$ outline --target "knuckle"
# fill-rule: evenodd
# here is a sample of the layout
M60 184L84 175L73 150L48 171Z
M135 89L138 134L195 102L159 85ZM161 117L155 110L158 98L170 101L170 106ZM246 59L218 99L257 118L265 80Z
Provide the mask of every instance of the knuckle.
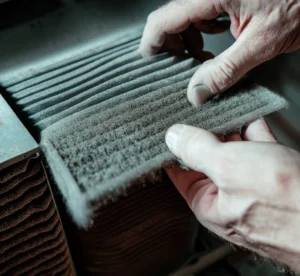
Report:
M264 208L264 204L258 200L254 200L250 205L249 203L249 207L244 210L241 214L237 229L239 229L240 235L246 240L251 243L253 243L257 242L256 237L255 239L255 234L257 231L257 225L256 221L259 216L259 213L262 208Z
M222 91L227 88L231 86L237 81L238 77L238 67L232 61L228 60L221 60L220 65L216 67L215 71L212 78L212 85L213 91L217 92Z
M147 23L151 24L151 23L155 22L156 15L156 11L154 11L150 13L147 18Z
M186 0L173 0L172 3L173 4L178 5L180 8L185 7L186 3Z
M259 200L255 199L250 203L249 203L248 207L244 209L241 213L241 223L243 224L247 223L253 214L254 213L263 205Z

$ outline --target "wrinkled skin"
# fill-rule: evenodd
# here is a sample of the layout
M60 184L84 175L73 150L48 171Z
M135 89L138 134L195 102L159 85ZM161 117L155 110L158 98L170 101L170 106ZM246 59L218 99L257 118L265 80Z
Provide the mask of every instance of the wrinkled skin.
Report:
M300 272L300 159L300 153L276 143L274 138L264 120L260 119L250 124L242 134L233 134L221 139L204 130L184 125L173 125L166 134L166 141L171 151L187 165L191 170L187 171L180 168L166 168L167 173L198 219L204 226L223 238L235 244L242 246L290 267L292 270Z
M166 135L166 141L171 151L193 170L188 171L178 168L168 168L166 171L201 223L209 229L230 242L242 246L287 266L300 273L300 153L278 144L263 120L258 120L249 125L242 135L234 134L221 139L204 130L182 125L176 125L170 128ZM199 105L233 85L254 67L280 54L294 51L300 48L300 0L173 0L149 15L140 46L140 51L143 56L153 55L161 51L167 51L182 55L186 49L198 59L207 60L193 76L188 87L188 100L195 105ZM224 30L224 24L213 19L222 13L227 13L231 20L231 32L236 39L233 45L215 58L209 53L203 51L203 42L201 33L217 33Z
M173 0L149 15L140 46L140 51L143 56L153 55L162 50L178 53L183 53L185 48L192 54L202 60L212 58L204 63L191 79L188 89L188 98L192 104L198 105L231 86L244 76L248 71L262 63L280 54L294 51L300 48L300 0L194 0ZM218 24L213 20L222 13L227 13L231 20L231 32L236 39L235 43L221 54L214 58L208 53L202 52L203 42L200 32L207 33L217 33L224 30L223 24Z

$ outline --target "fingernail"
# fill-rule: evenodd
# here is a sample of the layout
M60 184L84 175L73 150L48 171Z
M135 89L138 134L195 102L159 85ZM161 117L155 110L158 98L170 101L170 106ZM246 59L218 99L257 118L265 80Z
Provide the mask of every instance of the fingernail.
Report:
M209 99L213 97L214 95L207 86L203 85L198 85L193 88L192 93L193 104L196 106L200 105L204 103Z
M176 124L169 128L166 134L165 141L166 139L166 143L170 150L176 155L177 143L178 145L179 138L184 127L184 126L180 124Z

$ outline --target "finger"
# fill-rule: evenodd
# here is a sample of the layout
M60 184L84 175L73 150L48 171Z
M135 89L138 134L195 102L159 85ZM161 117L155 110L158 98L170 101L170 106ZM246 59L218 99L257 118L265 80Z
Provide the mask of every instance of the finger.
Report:
M233 85L243 77L248 71L272 57L266 51L264 41L255 41L257 36L251 31L245 30L243 34L240 35L234 44L218 56L212 60L205 62L196 72L189 83L187 95L190 102L197 106L204 103L209 99L222 92Z
M220 202L218 198L219 192L218 187L208 178L204 174L196 172L191 170L187 171L178 167L176 168L166 168L165 170L179 192L186 201L189 206L195 214L198 219L203 225L208 226L207 222L213 223L215 225L223 225L227 218L227 216L223 217L220 217L222 214L219 209ZM230 205L225 202L223 209L223 211L227 210Z
M182 43L184 49L186 48L191 56L203 62L208 60L214 58L214 56L211 52L203 51L203 39L201 34L196 28L191 25L185 30L180 34L182 39L181 43ZM166 41L164 45L167 43L167 41Z
M230 21L223 21L219 22L216 20L203 20L193 23L193 26L201 32L203 33L210 34L214 34L221 33L229 29L230 27Z
M199 59L199 60L204 62L205 61L212 59L215 57L214 54L210 53L212 52L202 51L201 56Z
M156 54L164 44L166 37L166 35L171 34L179 33L183 31L192 23L201 20L208 20L216 18L221 13L224 11L220 2L222 1L214 0L209 1L203 0L195 1L191 0L174 0L155 11L150 14L147 21L141 41L140 48L140 52L143 56L147 56Z
M226 142L242 141L242 137L239 135L241 134L235 133L228 135L225 137Z
M186 201L189 206L195 214L199 221L205 224L205 221L211 221L215 223L221 224L220 218L218 210L217 198L218 194L218 188L207 176L202 173L197 172L190 170L188 171L178 167L174 168L165 168L165 170L179 192Z
M182 40L180 38L178 34L170 34L172 35L167 35L166 38L165 42L162 48L161 47L161 52L167 52L173 55L184 55L185 53L185 47Z
M187 202L190 207L195 214L199 221L202 222L206 220L213 221L218 224L220 221L217 202L218 202L218 196L219 190L217 186L209 179L206 180L198 181L190 188L189 193L187 197Z
M276 140L267 124L263 118L256 120L248 125L248 126L244 128L243 133L243 139L249 141L268 142L276 142Z
M165 168L165 170L177 189L183 197L188 203L191 203L191 199L193 196L195 190L199 185L200 184L196 185L194 184L197 183L203 180L207 181L208 179L206 175L200 172L196 172L192 170L186 170L179 167L174 167L176 168ZM202 182L204 186L206 184Z
M189 27L180 34L182 38L183 43L185 47L188 51L190 55L200 60L203 54L202 50L203 48L203 39L201 34L194 26L190 25Z
M216 164L216 160L217 160L221 151L220 147L222 144L218 138L214 135L207 131L197 128L185 125L178 124L173 126L167 131L166 136L166 142L170 150L190 168L198 172L202 172L211 178L211 176L218 167Z
M178 168L166 168L165 170L179 192L186 201L190 208L198 214L201 213L208 215L208 211L210 213L215 212L215 206L213 206L214 200L218 193L218 189L207 176L202 173L196 172L191 170L187 171L177 167ZM199 203L201 209L199 211Z

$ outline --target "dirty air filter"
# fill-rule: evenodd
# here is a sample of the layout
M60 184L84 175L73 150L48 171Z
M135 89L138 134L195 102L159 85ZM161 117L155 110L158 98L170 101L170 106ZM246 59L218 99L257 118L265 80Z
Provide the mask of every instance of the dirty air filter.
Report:
M176 58L164 53L156 56L142 59L137 51L141 33L140 28L129 31L124 36L100 45L86 52L42 69L30 71L1 81L19 108L24 111L41 132L41 145L60 191L63 195L71 215L78 225L86 227L92 221L94 210L125 193L134 180L158 169L166 162L173 160L174 156L169 152L164 142L164 135L167 128L175 123L185 123L204 128L219 134L225 133L240 127L249 121L285 107L286 101L263 87L252 85L233 88L222 96L196 108L191 106L186 99L186 90L189 80L200 64L192 58Z

